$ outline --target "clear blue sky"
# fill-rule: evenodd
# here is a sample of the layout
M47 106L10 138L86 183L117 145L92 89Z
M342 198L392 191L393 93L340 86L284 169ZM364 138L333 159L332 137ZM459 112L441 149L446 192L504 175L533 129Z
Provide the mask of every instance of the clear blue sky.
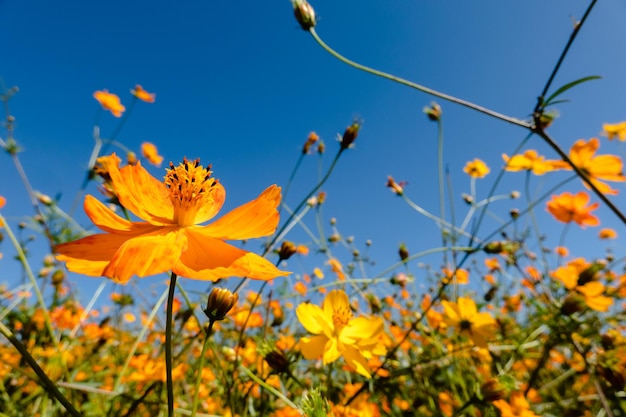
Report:
M337 217L341 233L353 236L360 247L367 238L374 242L371 252L377 262L371 273L395 261L398 244L405 241L413 254L440 244L435 224L413 212L385 188L387 174L408 182L407 195L427 209L437 213L436 126L421 113L432 97L352 69L324 52L294 21L289 1L249 2L68 1L64 2L0 0L0 74L6 85L21 88L9 105L17 121L16 139L25 150L20 156L35 189L50 195L63 192L61 207L68 209L79 186L93 145L92 128L100 107L91 96L96 89L109 89L129 104L129 91L136 83L157 94L156 104L139 103L118 139L137 152L142 141L155 142L166 161L200 157L203 163L212 163L216 175L228 189L226 210L253 198L270 183L285 184L308 132L316 131L327 144L326 167L337 148L334 138L357 116L365 121L355 149L346 153L326 188L328 201L323 210L327 217ZM573 19L581 18L588 2L576 0L531 0L522 2L410 1L319 0L312 3L319 17L317 31L326 42L349 58L518 118L527 118L571 31ZM626 3L620 0L599 1L555 80L554 88L587 75L601 75L604 79L581 85L565 95L573 101L559 106L561 116L549 131L565 149L578 139L599 136L603 123L626 120L626 30ZM493 172L476 186L483 197L502 164L501 153L511 153L526 133L522 129L440 100L444 110L445 160L450 171L455 197L469 190L469 180L461 171L466 161L479 157L491 167ZM596 243L597 230L583 232L572 226L567 241L578 256L600 256L608 245L623 254L626 230L607 209L597 211L604 225L620 232L620 241ZM15 222L31 210L8 156L3 155L0 191L9 201L3 212ZM307 157L287 201L293 208L317 178L317 159ZM524 174L509 174L498 193L522 188ZM118 120L104 113L99 118L103 138L112 132ZM562 226L544 221L551 246L555 246ZM4 241L0 271L10 270L12 248ZM625 146L603 140L601 151L626 155ZM523 208L523 200L494 207L503 217L515 205ZM526 146L555 157L536 137ZM614 202L626 209L625 186L619 183L620 194ZM463 217L465 208L456 198L457 217ZM545 179L547 185L565 177L563 173ZM582 188L577 181L563 190L576 191ZM336 252L344 262L350 258L345 250ZM297 233L292 239L304 244L306 237ZM549 218L539 206L540 220ZM487 223L482 231L490 231L494 223ZM292 261L292 270L305 273ZM151 169L159 177L163 170ZM534 178L533 188L542 183Z

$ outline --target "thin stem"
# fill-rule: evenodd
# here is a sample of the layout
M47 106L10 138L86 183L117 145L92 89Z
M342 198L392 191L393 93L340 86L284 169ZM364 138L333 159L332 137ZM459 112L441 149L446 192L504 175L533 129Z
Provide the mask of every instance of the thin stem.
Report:
M420 91L440 98L469 108L512 124L529 129L532 126L527 122L508 116L502 114L489 109L461 99L434 90L404 79L360 64L346 58L331 48L319 37L314 28L310 28L309 31L318 44L329 53L346 64L363 71L402 84Z
M166 368L168 411L168 417L173 417L174 413L174 395L173 390L172 367L172 330L173 308L174 294L175 294L177 275L172 271L169 287L169 290L167 302L166 317L166 333L165 350Z
M198 371L196 377L191 414L191 417L195 417L196 415L199 402L199 386L201 382L202 376L202 371L204 367L206 350L207 349L215 320L210 320L208 328L203 332L205 336L200 356L200 361L198 367Z

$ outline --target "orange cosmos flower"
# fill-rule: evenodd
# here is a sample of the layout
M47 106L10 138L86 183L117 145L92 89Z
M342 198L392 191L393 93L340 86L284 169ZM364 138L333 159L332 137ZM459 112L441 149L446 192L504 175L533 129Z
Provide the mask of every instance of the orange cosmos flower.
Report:
M587 206L589 199L589 195L582 191L574 195L566 191L560 195L553 195L551 200L547 204L547 210L558 220L562 222L567 223L574 221L582 227L588 226L596 226L600 224L599 219L590 213L600 205L597 203Z
M474 178L484 178L490 171L487 165L480 159L477 158L472 161L469 161L465 166L463 170L465 173Z
M4 207L6 203L6 198L2 196L0 196L0 209Z
M134 89L131 90L131 94L137 98L145 102L150 103L154 103L156 98L156 94L147 92L141 85L136 85Z
M502 399L497 400L493 402L494 406L499 409L502 417L540 417L532 411L528 402L522 392L517 391L512 393L508 402Z
M572 147L569 154L570 158L574 164L586 174L594 185L603 193L614 195L618 194L618 191L613 189L607 184L598 180L622 182L626 181L622 171L623 167L621 159L617 156L613 155L602 155L594 156L599 147L599 139L593 138L586 142L580 138ZM561 161L559 164L560 168L572 170L570 166Z
M607 311L614 301L611 298L604 296L605 286L600 282L586 278L587 273L593 264L587 262L582 258L578 258L569 262L567 265L558 268L550 275L555 279L563 283L568 290L577 292L583 296L586 305L590 308L596 311Z
M612 140L617 137L620 141L626 141L626 121L615 124L603 124L604 134L609 138L607 139Z
M212 170L201 166L198 160L191 162L185 160L176 167L171 162L163 183L153 177L139 164L119 168L117 155L102 157L121 206L145 221L133 222L121 218L91 195L86 196L84 206L87 216L105 233L92 235L75 241L57 246L58 260L66 263L68 270L90 276L105 276L119 283L125 283L134 275L141 277L157 274L170 270L180 276L204 280L215 280L230 276L244 276L255 279L266 280L289 274L277 269L271 262L257 255L232 246L223 241L268 236L274 232L279 220L277 209L281 196L279 187L271 185L256 199L235 209L208 225L200 225L216 216L225 201L225 188L211 176Z
M505 169L507 171L523 171L527 170L531 171L536 175L542 175L555 169L561 164L559 163L555 166L555 161L545 160L545 157L538 154L536 150L527 150L522 154L518 154L511 157L505 154L501 155L506 164Z
M484 312L478 313L476 304L471 298L459 297L457 302L442 301L445 314L445 323L449 326L458 328L461 334L468 336L476 346L483 347L487 347L487 341L494 336L496 329L496 320L488 313Z
M116 117L120 117L123 112L125 111L125 107L121 103L120 99L117 95L110 93L106 90L99 90L93 93L93 97L101 104L103 108L109 111Z
M153 165L159 167L163 161L163 157L158 154L157 147L153 144L148 142L144 142L141 146L141 151L143 156Z
M601 239L613 239L617 238L617 233L614 229L608 228L604 228L599 231L598 237Z

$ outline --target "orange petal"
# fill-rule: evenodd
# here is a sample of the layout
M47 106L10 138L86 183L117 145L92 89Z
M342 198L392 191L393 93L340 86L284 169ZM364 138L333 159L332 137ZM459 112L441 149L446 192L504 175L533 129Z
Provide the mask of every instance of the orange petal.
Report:
M305 359L316 359L322 356L325 350L326 345L329 340L327 337L320 335L318 336L308 337L300 339L300 348L303 355Z
M276 209L281 200L281 188L275 185L269 187L254 200L247 203L229 212L216 221L203 228L203 233L214 238L222 240L237 240L254 238L267 236L273 233L278 225L279 215Z
M117 192L120 203L127 209L142 219L157 225L165 225L172 224L174 210L164 183L151 176L138 162L136 165L128 165L120 169L111 164L109 171L116 193Z
M121 245L128 240L128 237L105 234L96 234L71 242L55 246L56 259L60 261L65 262L68 270L74 272L90 276L104 276L103 271Z
M141 223L131 222L120 217L94 197L90 195L86 195L84 205L85 212L95 225L100 229L106 232L117 234L131 235L137 235L149 233L163 226L155 226L149 223Z
M204 194L202 204L195 215L194 224L201 224L215 217L222 207L226 197L226 191L221 183L217 182L214 186L211 187L209 191Z
M119 248L103 272L104 275L118 282L126 282L134 275L141 277L158 274L172 269L177 262L187 245L187 239L185 233L171 230L168 234L166 228L162 233L135 237L128 240Z
M206 237L202 233L198 233L202 228L186 229L188 240L188 248L182 255L174 270L178 274L185 277L206 280L215 280L231 276L247 277L254 279L268 280L280 276L289 275L289 272L282 271L275 267L272 263L256 254L242 250L220 240Z

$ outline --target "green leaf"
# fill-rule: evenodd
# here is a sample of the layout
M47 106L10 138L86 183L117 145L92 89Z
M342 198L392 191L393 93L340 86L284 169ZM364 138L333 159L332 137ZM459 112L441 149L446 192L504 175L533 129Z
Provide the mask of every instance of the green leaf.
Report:
M542 107L544 108L553 103L552 102L557 96L579 84L589 81L602 78L599 76L587 76L564 85L558 89L551 95L545 100Z

